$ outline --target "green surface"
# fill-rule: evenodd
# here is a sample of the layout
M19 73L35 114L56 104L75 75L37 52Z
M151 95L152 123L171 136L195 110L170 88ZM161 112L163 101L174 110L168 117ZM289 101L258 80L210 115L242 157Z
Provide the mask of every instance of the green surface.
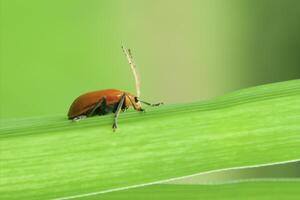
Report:
M40 199L80 194L170 178L208 170L294 159L299 159L298 139L299 129L299 80L249 89L206 102L200 102L244 87L299 78L300 23L300 1L290 0L253 0L249 1L231 0L222 1L216 0L66 0L0 0L0 199ZM135 93L134 80L128 64L120 48L121 44L132 49L142 81L142 99L151 102L165 102L166 106L149 110L146 114L136 113L132 111L122 114L117 135L111 132L112 116L88 119L79 123L72 123L66 120L66 114L72 101L82 93L109 88L114 88ZM298 177L299 165L294 165L289 168L279 167L283 174ZM238 179L248 176L235 172ZM254 174L267 175L265 171L259 172L255 170ZM262 185L248 185L259 190ZM220 181L222 175L216 174L216 180ZM232 192L241 190L237 184ZM160 191L162 196L169 192ZM279 195L273 191L274 197Z
M161 200L165 199L184 200L182 199L190 200L201 199L224 200L283 200L281 199L290 200L299 200L300 191L299 190L300 184L299 180L281 181L279 180L275 182L269 181L250 182L221 185L159 185L149 186L144 188L132 189L125 191L121 191L113 193L105 194L101 195L97 195L93 197L83 198L81 199L97 199L101 200L103 199L126 200L128 199L137 200L143 199L148 200Z
M240 91L210 101L190 104L169 105L149 109L147 113L128 112L121 115L117 132L113 133L111 128L112 122L112 116L96 117L73 123L62 116L16 120L1 120L0 138L1 166L1 174L0 191L1 199L44 199L64 197L102 191L168 179L217 169L270 163L300 159L299 147L300 143L300 112L299 108L300 98L300 80L279 83L261 86Z

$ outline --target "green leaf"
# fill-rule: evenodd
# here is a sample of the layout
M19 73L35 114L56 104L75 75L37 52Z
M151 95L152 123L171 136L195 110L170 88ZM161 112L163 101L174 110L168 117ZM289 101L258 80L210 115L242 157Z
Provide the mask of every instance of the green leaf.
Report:
M300 185L299 178L294 180L285 180L249 182L245 182L222 185L156 185L145 187L121 191L117 191L117 192L87 197L82 199L87 199L91 200L95 199L100 200L108 199L119 200L141 200L139 199L148 200L164 200L168 199L173 200L181 200L186 199L191 200L196 199L229 200L239 200L243 199L252 200L298 200L300 193L299 189Z
M115 134L111 128L113 116L95 117L75 123L67 120L65 116L44 117L16 120L2 120L0 131L0 154L1 164L0 199L42 199L57 198L88 194L162 182L169 179L190 175L217 169L256 165L300 159L300 80L285 82L261 86L240 91L210 101L176 105L169 105L156 108L149 108L146 113L139 113L132 111L120 114L119 128Z

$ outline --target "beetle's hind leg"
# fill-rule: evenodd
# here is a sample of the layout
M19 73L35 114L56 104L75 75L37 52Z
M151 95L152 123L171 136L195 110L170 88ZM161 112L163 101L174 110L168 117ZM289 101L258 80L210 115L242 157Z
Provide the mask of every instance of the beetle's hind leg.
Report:
M94 115L95 115L97 109L100 108L100 110L101 114L105 114L106 106L106 97L102 97L100 101L86 114L88 115L81 115L76 117L72 119L72 121L77 122L88 117L90 117Z
M81 116L78 116L72 119L73 122L77 122L81 120L86 118L88 116L84 115L79 115Z
M94 106L92 110L88 112L87 117L91 117L91 116L95 115L96 110L99 108L100 108L100 114L105 114L106 110L105 112L106 108L106 97L102 97L98 103Z

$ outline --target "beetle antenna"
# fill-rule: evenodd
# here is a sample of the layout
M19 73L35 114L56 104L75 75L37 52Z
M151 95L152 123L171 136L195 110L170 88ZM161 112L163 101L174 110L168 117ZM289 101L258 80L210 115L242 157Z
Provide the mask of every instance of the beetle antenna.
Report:
M140 97L140 80L139 76L137 72L136 65L133 59L133 57L130 49L124 48L124 46L122 46L123 51L125 54L128 61L130 65L135 79L136 89L136 93L137 97Z

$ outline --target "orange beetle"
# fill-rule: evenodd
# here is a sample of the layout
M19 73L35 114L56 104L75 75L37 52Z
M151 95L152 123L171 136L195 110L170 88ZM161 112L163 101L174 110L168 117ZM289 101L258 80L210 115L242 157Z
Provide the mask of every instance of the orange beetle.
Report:
M163 103L152 104L139 100L140 90L140 81L136 71L136 67L133 61L133 58L130 49L126 49L122 48L125 54L132 69L135 79L136 83L137 97L127 92L122 91L114 89L110 89L91 92L82 95L76 98L70 107L68 114L68 118L74 120L72 121L77 121L87 117L91 117L97 115L105 115L111 113L115 113L113 125L113 130L117 129L117 121L120 111L124 111L128 109L131 105L135 110L140 111L144 111L141 106L141 103L151 106L157 106Z

